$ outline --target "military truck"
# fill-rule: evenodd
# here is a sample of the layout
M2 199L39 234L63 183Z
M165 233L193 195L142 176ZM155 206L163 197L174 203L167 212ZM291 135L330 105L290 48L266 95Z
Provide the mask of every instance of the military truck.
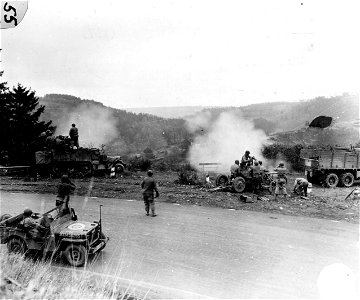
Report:
M24 254L30 251L42 252L44 257L49 254L53 256L57 254L61 254L71 266L79 267L85 264L89 255L97 253L105 247L109 239L102 233L101 218L101 211L100 214L100 220L92 222L78 221L74 209L67 209L65 213L60 213L58 206L42 215L36 213L31 216L37 223L41 224L44 219L50 220L49 227L43 236L37 236L22 226L22 220L25 218L23 213L12 217L11 215L5 214L0 217L0 240L1 244L7 244L8 251L14 253Z
M323 183L328 187L334 187L338 186L351 187L355 181L360 179L360 148L338 148L334 147L314 148L309 147L301 149L300 156L304 160L305 174L310 183Z
M108 175L112 172L115 177L124 172L126 165L120 156L108 156L99 149L97 148L83 148L81 147L77 149L64 143L57 145L46 150L37 151L35 154L35 171L38 173L52 174L53 176L58 177L65 173L72 177L78 177L78 178L96 175ZM65 139L60 139L58 140L62 141Z

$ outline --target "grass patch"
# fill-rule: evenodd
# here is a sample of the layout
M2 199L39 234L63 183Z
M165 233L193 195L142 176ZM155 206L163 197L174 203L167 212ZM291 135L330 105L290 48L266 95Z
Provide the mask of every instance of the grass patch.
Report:
M144 297L133 295L132 291L121 285L116 278L71 268L63 268L54 266L51 261L36 260L15 254L8 254L7 250L3 248L0 251L1 278L0 289L0 299L100 299L144 299Z

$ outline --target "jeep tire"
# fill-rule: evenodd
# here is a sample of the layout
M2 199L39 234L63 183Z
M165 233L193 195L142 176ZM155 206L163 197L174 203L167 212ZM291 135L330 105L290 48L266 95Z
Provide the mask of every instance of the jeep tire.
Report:
M75 244L71 244L66 247L66 248L64 252L64 255L68 263L72 266L76 267L80 267L84 265L87 259L87 252L84 246L82 245Z
M20 238L14 237L13 237L8 241L7 246L7 248L9 253L14 253L23 255L27 251L27 247L25 242Z

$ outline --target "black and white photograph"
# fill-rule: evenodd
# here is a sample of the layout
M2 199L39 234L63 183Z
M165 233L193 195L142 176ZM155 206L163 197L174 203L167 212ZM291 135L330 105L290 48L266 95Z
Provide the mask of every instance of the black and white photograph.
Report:
M359 277L360 127L359 93L360 45L360 3L355 0L112 0L30 0L26 1L1 1L0 97L0 299L31 300L56 299L360 299Z

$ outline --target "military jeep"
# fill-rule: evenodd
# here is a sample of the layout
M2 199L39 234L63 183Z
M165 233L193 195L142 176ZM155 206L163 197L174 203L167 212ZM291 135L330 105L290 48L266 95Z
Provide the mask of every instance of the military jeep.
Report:
M92 222L82 221L78 221L75 212L73 208L61 211L59 207L53 209L41 215L36 213L31 216L40 226L45 219L49 223L46 230L36 235L23 227L21 221L25 218L23 213L16 216L4 215L0 216L0 240L1 244L6 244L9 252L24 254L30 251L42 252L43 256L49 255L54 256L60 253L71 266L78 267L83 266L86 262L89 255L97 253L105 247L109 239L103 234L101 224L101 205L100 208L100 220Z

